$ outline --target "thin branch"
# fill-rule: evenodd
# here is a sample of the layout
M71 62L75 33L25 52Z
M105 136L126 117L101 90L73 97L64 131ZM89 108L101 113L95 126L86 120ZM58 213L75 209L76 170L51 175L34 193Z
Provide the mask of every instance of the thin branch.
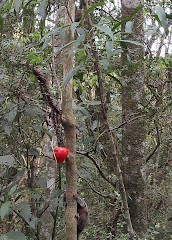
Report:
M89 186L92 190L94 192L100 196L104 198L107 198L113 200L111 201L115 201L116 197L115 198L109 195L105 195L94 189L92 185L84 178L78 173L79 178L83 179Z
M92 50L93 58L95 59L94 66L96 73L99 85L99 93L101 102L103 118L104 118L104 123L106 127L108 135L109 141L109 146L112 152L112 156L114 160L114 163L116 167L116 171L118 176L120 188L120 192L124 209L124 212L126 216L126 222L128 229L128 233L131 238L135 239L139 239L139 238L135 232L134 232L132 224L128 205L126 192L124 184L122 172L120 167L120 163L118 151L117 141L114 140L111 128L108 120L107 111L107 106L105 97L105 93L104 82L102 77L102 73L100 65L98 52L97 47L95 43L95 38L94 33L95 32L91 31L91 38ZM88 13L88 20L89 30L93 29L93 24L90 16ZM88 0L86 2L87 8L88 10Z
M17 211L13 208L11 206L11 209L16 215L22 219L25 223L26 224L30 227L30 226L23 216ZM1 204L2 203L6 203L4 201L0 199ZM36 230L33 228L32 228L34 231L36 234Z
M152 157L157 150L160 145L161 141L160 140L160 135L158 126L156 121L154 121L157 134L157 143L154 149L146 159L146 162L148 162L151 157Z
M104 8L103 10L103 6L102 8L97 10L102 11L110 16L114 21L119 22L119 20L113 17L113 15L109 12L107 12Z
M42 218L41 217L44 213L49 207L51 205L47 204L49 205L45 205L42 211L38 214L38 218Z
M23 97L26 98L32 102L33 102L32 105L37 107L43 111L44 112L48 111L47 110L41 106L39 106L41 105L37 103L37 101L27 96L25 96ZM22 100L23 100L23 99L22 98ZM24 100L25 100L25 99L24 99Z
M107 73L107 75L117 82L122 88L123 86L120 80L116 77L109 73Z
M62 98L61 95L61 90L59 81L57 76L56 72L55 68L56 69L55 63L55 59L54 46L54 35L52 35L52 66L53 70L52 68L53 71L54 77L56 81L60 96L60 100Z
M114 183L107 177L105 175L101 169L100 167L92 156L90 156L88 152L80 152L76 151L76 153L87 157L88 158L92 161L98 170L101 176L111 185L116 188L116 184Z
M67 12L69 18L70 18L72 24L73 22L72 18L69 12L68 5L67 7L67 3L66 1L65 5Z
M130 123L140 118L146 117L146 115L140 115L142 116L138 116L133 118L129 120L124 122L118 126L112 129L112 130L116 130L124 126L125 125Z

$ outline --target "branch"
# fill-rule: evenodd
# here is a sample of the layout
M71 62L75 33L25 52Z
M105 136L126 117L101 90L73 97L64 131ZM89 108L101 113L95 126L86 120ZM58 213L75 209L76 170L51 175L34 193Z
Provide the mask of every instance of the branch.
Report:
M109 195L105 195L101 193L94 189L92 185L84 178L78 173L79 178L83 179L89 186L92 190L94 192L100 196L104 198L107 198L113 200L111 201L115 201L116 198L113 197Z
M68 16L71 22L72 24L73 22L73 21L68 8L67 3L65 3L65 7L67 11Z
M41 70L37 68L36 67L33 71L33 73L37 78L39 82L40 88L44 101L49 105L52 110L51 112L51 116L54 128L59 139L61 139L61 133L60 135L58 127L61 121L61 112L57 105L56 104L52 96L49 88L48 83Z
M122 88L123 86L121 82L118 78L114 76L109 73L107 73L107 75L117 82Z
M25 223L26 224L30 227L30 226L23 216L17 211L13 208L11 206L11 209L16 215L22 219ZM4 203L4 201L0 199L0 202L3 203ZM34 231L36 234L36 230L33 228L32 228Z
M157 135L157 143L154 149L146 159L145 161L148 162L149 160L154 154L160 145L161 141L160 140L160 135L158 126L156 122L157 121L154 121L156 129Z
M94 68L95 68L98 81L99 85L99 91L102 109L103 119L104 117L104 123L106 127L108 135L109 141L109 148L110 148L112 152L112 156L114 160L114 162L116 166L116 171L119 179L120 191L121 196L124 209L124 211L126 218L126 224L128 228L128 232L129 236L135 239L136 235L133 228L130 215L129 209L128 207L127 196L124 184L122 172L120 166L120 161L118 151L117 141L115 143L112 133L109 122L108 121L107 110L107 106L105 97L105 93L104 82L102 76L101 66L100 65L98 52L95 39L94 33L95 32L91 31L91 35L92 53L93 57L95 61L94 64ZM89 29L91 30L93 29L93 24L90 16L88 13L88 21ZM86 2L87 6L87 10L88 8L88 0Z
M146 115L143 115L135 117L130 120L124 122L118 126L114 128L112 128L112 130L116 130L122 127L126 124L128 124L140 118L146 117Z
M107 12L104 8L103 10L103 6L102 8L97 10L102 11L107 14L115 21L120 22L118 19L114 18L112 14L109 12Z
M57 85L60 97L61 100L62 98L61 94L62 96L61 91L59 80L56 73L55 57L55 53L54 50L55 48L54 43L55 39L54 41L54 35L52 35L52 68L55 80L56 80Z
M26 98L32 102L34 103L30 103L32 104L29 106L33 106L32 105L37 107L43 111L44 112L48 111L47 110L38 104L36 100L29 98L31 97L25 96L23 97ZM26 103L25 99L21 99L24 100ZM28 103L28 105L29 105L29 104Z
M102 170L101 171L100 167L92 156L90 156L88 152L80 152L76 151L77 154L83 155L90 159L94 164L98 170L101 176L111 185L116 188L116 184L111 181L108 177L106 177Z
M47 81L43 74L41 70L37 68L36 67L33 71L34 76L35 75L39 82L40 88L44 101L49 104L49 105L52 109L54 111L58 114L60 113L60 111L57 106L54 100L51 95L47 82Z

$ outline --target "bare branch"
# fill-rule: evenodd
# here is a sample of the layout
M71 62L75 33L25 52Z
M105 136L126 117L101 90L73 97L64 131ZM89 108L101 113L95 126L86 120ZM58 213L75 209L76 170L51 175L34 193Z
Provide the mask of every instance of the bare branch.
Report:
M104 8L103 10L103 6L100 10L99 8L99 11L103 11L104 13L109 15L114 21L119 22L119 20L113 17L113 15L109 12L107 12Z
M116 184L113 182L107 177L105 175L101 169L100 167L92 156L90 156L88 152L78 152L78 151L75 153L82 155L83 155L90 159L94 164L98 170L101 176L111 185L116 188Z
M124 122L118 126L112 129L112 130L116 130L124 126L125 125L130 123L140 118L143 118L147 116L145 115L140 115L142 116L138 116L133 118L129 120Z
M156 129L157 135L157 143L154 149L146 159L146 162L150 161L149 160L154 154L157 150L160 145L161 141L160 140L160 135L158 126L156 121L154 121Z
M107 198L113 200L111 201L115 201L116 197L115 198L109 195L105 195L94 189L92 185L84 178L78 173L78 176L86 182L92 190L94 192L100 196L104 198Z

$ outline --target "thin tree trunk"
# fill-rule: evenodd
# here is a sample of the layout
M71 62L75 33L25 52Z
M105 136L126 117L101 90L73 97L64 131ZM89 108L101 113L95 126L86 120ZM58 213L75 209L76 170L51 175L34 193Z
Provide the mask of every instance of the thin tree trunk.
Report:
M133 230L133 229L130 217L127 200L125 187L124 185L122 171L121 171L119 155L118 145L117 141L116 136L114 136L110 127L110 126L107 115L107 106L105 98L105 90L103 78L100 65L99 60L98 52L95 43L95 38L94 33L95 32L91 31L92 52L92 53L94 60L94 69L95 69L98 80L99 86L99 91L101 103L102 111L102 118L104 122L105 130L107 134L108 144L109 142L109 147L111 150L111 158L115 167L115 171L119 181L121 198L122 200L124 210L125 218L127 224L127 228L129 236L132 239L138 239L138 238ZM90 15L88 15L88 20L89 28L92 29L93 27L92 21ZM88 8L88 0L87 2L87 10Z
M145 160L145 142L146 133L144 119L140 118L138 120L130 122L130 124L124 125L122 135L122 154L123 162L122 160L124 181L128 196L128 200L131 218L134 229L139 236L142 236L146 229L146 202L144 196L144 192L145 184L144 180ZM133 117L141 115L144 108L143 106L144 92L144 64L143 60L144 54L143 48L144 47L132 44L127 44L127 49L123 47L122 62L123 67L122 74L122 102L123 122L128 120ZM127 40L131 40L143 43L144 39L143 24L144 20L143 15L143 11L142 9L134 16L132 33L127 36ZM126 19L138 7L143 4L143 1L138 1L122 0L121 3L122 19ZM125 32L125 23L122 26L122 32Z
M54 223L54 220L51 214L49 206L51 201L50 197L55 188L55 182L57 174L57 170L56 163L53 158L53 152L51 144L51 140L47 134L46 134L43 139L42 146L44 155L47 157L45 157L46 169L46 186L47 184L44 194L44 207L45 211L43 213L41 217L41 221L40 238L42 240L52 240L52 235ZM49 121L49 131L53 132L54 131L54 127L52 122L50 118Z
M37 78L39 82L40 88L44 100L50 107L48 111L47 109L46 119L46 123L48 123L48 127L47 128L53 137L56 132L56 137L51 140L49 136L45 133L42 143L42 150L45 157L45 159L41 160L40 166L41 164L42 166L42 162L45 162L46 166L46 186L44 194L44 204L43 211L40 217L41 221L40 226L38 226L37 233L37 239L46 240L52 240L52 236L55 223L51 213L52 209L48 208L51 203L51 193L54 191L55 187L55 183L57 175L57 170L56 161L54 161L53 156L53 149L55 146L57 142L57 137L59 138L58 134L59 114L59 110L57 105L56 107L56 103L51 95L50 88L50 79L46 79L40 69L34 69L33 73Z
M64 129L65 135L65 146L69 149L70 153L68 158L66 160L66 200L67 204L66 211L66 240L77 240L77 220L76 216L77 212L77 204L75 198L73 197L77 192L77 168L75 159L76 151L76 126L75 119L72 108L72 104L73 96L72 98L73 86L73 79L71 78L69 82L65 86L62 93L62 121ZM73 46L71 44L64 53L63 64L63 76L65 77L73 67L73 54L69 54L69 52ZM75 13L75 4L73 0L69 0L66 6L67 13L65 15L65 25L70 24L74 21ZM71 42L73 38L70 28L66 28L66 39L65 44Z

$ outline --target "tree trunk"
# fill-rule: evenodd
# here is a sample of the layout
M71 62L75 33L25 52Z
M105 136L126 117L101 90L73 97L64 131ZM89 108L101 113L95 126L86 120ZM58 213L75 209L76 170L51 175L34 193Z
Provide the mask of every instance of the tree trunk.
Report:
M143 118L139 118L135 121L131 121L130 124L126 124L123 128L122 139L122 145L123 171L124 181L128 196L128 200L131 218L134 229L139 236L142 236L146 229L146 202L144 196L144 190L145 184L144 179L145 157L145 142L146 132ZM123 84L122 93L122 103L123 123L134 117L142 115L143 108L144 88L144 65L143 61L144 53L142 46L131 44L127 44L127 49L123 47L122 62L122 86ZM126 39L143 43L144 39L143 24L144 21L142 8L134 17L131 21L133 22L133 27L132 32L127 35ZM143 3L143 1L138 1L122 0L121 3L122 19L125 19L130 16L133 11ZM122 26L122 32L125 32L125 23Z
M72 98L73 86L73 79L71 78L70 80L64 87L62 95L62 119L65 135L65 146L69 149L70 153L68 158L66 160L66 200L67 204L66 211L66 240L77 240L77 220L76 216L77 212L77 205L76 201L73 196L77 193L77 169L75 160L76 150L76 126L75 119L72 108L72 104L73 96ZM65 49L63 61L63 76L65 77L73 67L73 54L70 54L69 52L73 46L71 45ZM69 0L66 8L67 10L65 16L65 25L71 24L74 20L75 14L75 4L73 0ZM71 29L67 27L66 32L66 38L65 45L73 40Z
M109 122L107 114L107 104L105 98L105 90L104 83L102 75L102 73L99 61L99 57L97 49L95 43L95 39L94 32L90 30L91 34L92 50L92 55L94 59L94 66L96 73L99 85L99 87L98 91L100 95L102 111L102 114L105 127L105 131L107 132L107 136L109 147L110 150L111 148L111 159L113 159L113 162L115 167L115 171L118 178L120 190L121 197L124 211L127 228L128 234L131 239L138 239L138 237L133 230L128 205L125 187L124 184L123 177L120 164L119 152L117 140L115 134L113 135ZM90 15L88 15L88 20L89 28L92 29L93 27L92 21ZM88 8L88 1L87 4L87 10Z
M47 184L44 194L44 207L45 211L43 213L41 217L41 221L40 238L42 240L52 240L52 235L54 223L54 220L51 214L51 209L47 206L49 206L51 201L50 197L55 188L55 182L57 174L57 172L56 161L54 161L53 156L53 152L51 144L51 140L47 134L46 134L43 139L42 144L43 152L46 157L45 156L46 168L46 186ZM53 135L54 128L51 119L47 120L49 124L49 130ZM48 222L47 220L48 218Z

